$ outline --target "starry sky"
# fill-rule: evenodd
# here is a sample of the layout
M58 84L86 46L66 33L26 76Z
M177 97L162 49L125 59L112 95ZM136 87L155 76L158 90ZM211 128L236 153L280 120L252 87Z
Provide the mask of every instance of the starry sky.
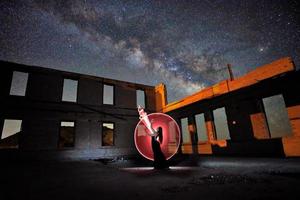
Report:
M227 78L226 63L232 64L234 76L239 76L262 65L285 56L291 56L296 65L300 66L300 34L299 3L295 0L250 0L225 0L203 0L199 1L187 0L142 1L84 0L27 0L22 1L12 0L0 0L0 59L13 62L93 75L150 85L155 85L163 81L167 86L169 103Z

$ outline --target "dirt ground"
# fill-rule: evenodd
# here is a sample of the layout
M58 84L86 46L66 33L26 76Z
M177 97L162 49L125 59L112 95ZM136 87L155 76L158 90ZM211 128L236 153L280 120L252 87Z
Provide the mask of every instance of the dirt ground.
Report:
M185 157L172 162L169 170L155 170L151 167L151 163L138 160L132 160L118 159L114 160L64 161L16 161L4 162L2 159L0 168L1 172L0 195L0 200L13 199L35 199L39 200L70 199L147 199L179 199L183 200L194 199L300 199L300 159L266 158L217 158L207 157L205 158Z

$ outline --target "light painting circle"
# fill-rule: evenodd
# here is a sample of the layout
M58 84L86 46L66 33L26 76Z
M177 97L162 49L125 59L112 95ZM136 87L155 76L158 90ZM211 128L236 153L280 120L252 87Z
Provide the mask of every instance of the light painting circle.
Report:
M176 154L180 144L180 130L178 125L174 119L168 115L161 113L152 113L148 115L148 117L152 125L152 128L156 130L160 127L162 128L162 133L163 137L162 141L160 145L161 150L167 160ZM148 159L153 161L154 157L151 144L151 136L148 135L149 131L141 120L140 120L137 125L135 129L134 136L135 145L140 154L144 157Z

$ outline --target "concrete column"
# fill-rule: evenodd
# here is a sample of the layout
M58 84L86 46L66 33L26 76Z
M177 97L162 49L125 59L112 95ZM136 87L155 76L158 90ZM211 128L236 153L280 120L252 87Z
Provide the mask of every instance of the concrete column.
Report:
M78 149L89 149L90 147L90 143L89 139L90 135L90 122L87 120L77 120L76 123L75 144L75 148Z
M293 79L290 80L291 84L289 90L284 91L283 94L285 102L287 109L288 115L290 122L292 130L292 134L291 136L287 136L282 138L282 142L285 155L289 157L290 156L300 156L300 96L298 92L300 88L299 85L294 83L299 80L296 76L293 81Z
M155 96L156 106L155 108L157 112L162 112L163 108L167 105L167 95L166 86L162 83L161 83L155 86Z
M218 145L220 147L226 147L227 145L227 144L226 140L216 140L216 133L214 124L213 119L213 115L211 111L210 111L206 113L205 112L205 117L207 133L208 137L208 142L213 145Z
M251 114L250 117L252 125L253 133L255 138L258 139L266 139L270 138L268 130L266 123L266 121L264 113L253 113L255 114Z
M196 130L196 125L194 115L188 117L188 130L190 135L191 141L192 150L193 154L198 154L198 138Z
M207 112L205 114L205 120L207 132L208 139L209 143L210 141L214 141L216 139L215 134L214 126L213 121L213 119L211 111Z
M250 118L252 126L253 134L254 138L257 139L269 139L270 137L269 129L268 127L266 118L264 110L261 99L260 101L257 102L255 110L257 112L250 114Z
M292 132L293 136L300 137L300 105L295 105L297 106L292 106L287 108L288 114L292 129Z
M92 149L97 149L102 147L102 121L95 120L91 120L89 123L90 133L89 142L91 150Z
M292 136L283 137L282 140L285 156L300 156L300 105L294 105L296 106L291 106L287 108L288 112L288 114L292 129Z

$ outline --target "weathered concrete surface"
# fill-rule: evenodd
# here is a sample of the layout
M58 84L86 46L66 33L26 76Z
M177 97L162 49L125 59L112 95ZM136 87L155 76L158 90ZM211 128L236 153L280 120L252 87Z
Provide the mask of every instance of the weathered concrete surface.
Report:
M185 154L203 154L222 155L245 156L270 157L300 157L300 96L298 91L300 90L300 71L295 71L295 66L290 58L284 58L260 67L234 80L226 80L188 96L176 102L168 104L163 108L163 112L165 112L174 118L180 124L181 118L188 118L188 127L196 127L195 116L199 114L204 114L206 131L202 132L207 135L208 141L202 141L193 136L198 132L189 128L188 133L191 140L187 143L182 143L181 148L181 152ZM272 136L268 122L263 101L266 98L274 96L275 95L282 95L290 124L291 130L288 134L277 137ZM226 113L226 121L231 139L223 140L218 139L215 127L215 121L213 111L219 108L224 108Z
M22 120L22 130L11 138L10 141L15 141L17 148L14 153L4 140L0 140L0 159L3 154L6 158L6 151L9 151L9 156L18 157L42 159L73 158L79 159L102 158L138 154L134 147L133 135L134 129L139 119L136 102L136 90L143 90L145 93L146 111L150 113L156 111L156 104L163 106L161 100L165 101L165 86L161 85L157 87L104 78L38 67L0 61L0 71L1 75L0 84L0 137L5 119L15 119ZM61 121L73 121L75 125L74 144L74 148L58 149L60 126ZM14 71L28 73L28 81L25 96L16 96L9 93ZM62 101L64 79L70 79L78 81L77 94L77 102L70 102ZM102 146L102 122L107 122L114 123L115 127L114 134L114 146ZM103 104L103 84L114 85L114 105L107 105ZM155 94L160 91L160 95Z
M148 163L137 160L133 161L121 160L114 162L85 161L53 162L13 162L15 163L2 162L0 167L1 173L0 196L0 200L13 199L116 199L217 199L292 199L299 199L300 195L298 189L300 182L300 159L296 159L234 158L200 158L190 158L173 160L174 167L169 170L161 171L156 171L150 168Z
M284 73L290 72L295 70L294 64L291 58L287 57L275 61L269 64L263 65L252 71L236 79L231 81L229 80L225 80L220 82L215 85L206 88L202 90L184 98L178 101L167 104L162 110L164 113L172 111L202 100L208 99L224 94L252 85L256 84L259 82L267 79L273 77L280 75Z
M0 81L0 131L3 126L5 119L17 119L22 120L22 131L8 141L14 141L18 147L13 153L10 148L0 152L0 157L18 157L47 160L54 159L92 159L134 155L138 154L134 146L133 133L135 127L139 120L136 108L136 90L144 90L147 113L163 111L171 115L180 125L180 119L187 117L188 121L189 133L192 138L191 142L182 144L179 152L187 154L208 154L217 155L283 157L300 156L300 92L300 83L300 71L295 71L295 67L291 58L283 58L261 67L233 80L225 80L174 103L167 104L166 89L165 84L160 84L156 87L92 76L6 62L0 61L0 69L2 77ZM264 110L263 99L275 95L283 95L292 131L292 135L279 138L272 138L270 132ZM75 121L75 139L74 148L59 149L58 145L60 125L60 121ZM27 89L25 97L9 95L13 71L25 72L29 74ZM215 128L213 110L225 107L230 140L218 139ZM62 101L63 83L64 79L78 80L77 103ZM102 146L102 122L110 122L115 124L114 146ZM196 137L195 114L204 113L206 132L208 141L199 141ZM114 105L106 105L102 102L103 84L114 85ZM9 144L3 147L8 148Z

